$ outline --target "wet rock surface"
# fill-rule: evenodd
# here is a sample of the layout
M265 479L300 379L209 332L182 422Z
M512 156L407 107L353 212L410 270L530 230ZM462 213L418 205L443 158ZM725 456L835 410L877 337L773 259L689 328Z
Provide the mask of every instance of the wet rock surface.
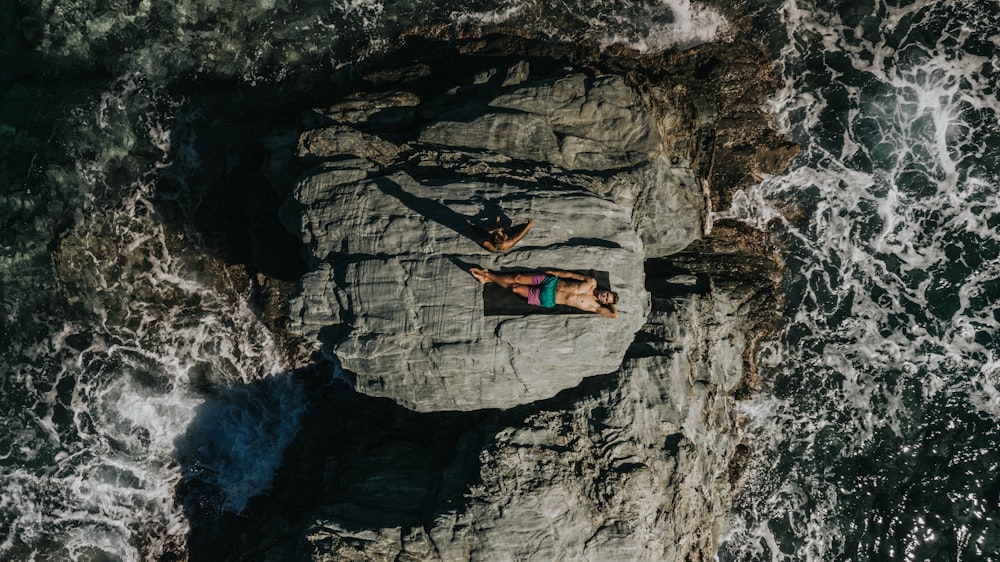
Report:
M741 223L713 219L712 212L727 209L737 190L781 169L796 152L768 127L760 107L773 84L766 55L753 44L736 42L656 55L537 41L497 30L428 28L411 37L406 48L356 72L357 82L306 117L301 129L271 135L263 173L283 198L280 222L303 241L305 272L287 303L287 333L337 354L357 388L330 378L335 366L323 360L298 375L312 404L269 494L255 498L243 514L196 514L190 541L191 560L711 560L723 533L747 449L740 436L736 400L757 388L755 350L778 316L782 262L767 236ZM623 298L616 321L591 315L483 317L480 286L465 271L471 264L492 268L604 269ZM467 236L464 220L482 221L499 213L515 224L534 218L536 227L508 255L486 253Z

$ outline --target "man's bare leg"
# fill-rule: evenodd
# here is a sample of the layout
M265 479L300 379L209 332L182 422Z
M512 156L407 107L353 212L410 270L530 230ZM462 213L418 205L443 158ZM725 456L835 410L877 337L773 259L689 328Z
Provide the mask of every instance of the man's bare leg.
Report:
M491 276L492 274L488 270L481 268L470 268L470 274L482 284L486 284L492 282Z
M481 268L472 268L470 271L471 275L484 284L492 282L497 284L504 288L513 289L520 285L530 285L532 273L502 273L494 272Z
M484 285L491 282L511 291L523 298L527 299L530 286L531 273L500 273L492 272L486 269L478 268L472 268L469 273Z

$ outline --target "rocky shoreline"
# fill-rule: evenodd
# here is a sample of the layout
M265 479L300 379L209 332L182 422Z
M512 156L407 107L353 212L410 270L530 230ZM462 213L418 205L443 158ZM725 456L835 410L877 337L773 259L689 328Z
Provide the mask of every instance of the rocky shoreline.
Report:
M679 52L648 54L522 37L514 30L439 26L413 30L393 54L341 71L340 89L295 128L267 135L262 171L271 188L266 199L281 202L275 219L302 241L304 271L294 289L261 264L281 261L257 243L243 279L252 288L263 318L289 343L291 356L323 348L339 357L355 386L331 380L332 365L322 360L297 372L312 404L269 494L255 498L241 516L210 509L211 492L188 480L179 490L193 524L186 557L192 560L711 560L724 533L747 453L735 402L759 388L755 349L773 330L781 312L783 259L768 234L712 214L728 209L736 192L783 168L798 151L770 128L762 107L775 82L767 55L759 45L738 39ZM494 268L605 270L622 299L617 320L586 316L483 316L481 288L466 272L471 264ZM464 220L486 220L493 212L517 222L535 219L536 227L512 252L501 256L479 249L464 231Z

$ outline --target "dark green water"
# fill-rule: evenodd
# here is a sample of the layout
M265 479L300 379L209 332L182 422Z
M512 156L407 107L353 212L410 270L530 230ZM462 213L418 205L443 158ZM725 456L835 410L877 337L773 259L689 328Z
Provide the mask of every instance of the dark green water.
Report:
M381 50L400 29L414 23L507 21L566 40L616 41L647 49L692 45L726 32L720 16L682 1L341 2L259 0L255 2L23 0L0 5L0 311L0 468L4 490L0 506L0 560L146 560L182 543L187 521L171 494L185 467L211 478L228 493L224 508L239 511L248 498L267 487L283 448L295 433L304 401L269 335L249 309L206 275L193 208L242 149L238 139L269 129L288 107L319 94L340 66ZM764 351L771 385L744 407L757 443L721 560L1000 560L1000 485L995 475L1000 454L996 305L1000 290L1000 173L996 51L1000 45L999 2L837 2L790 0L753 2L759 36L771 43L783 82L769 109L778 123L806 150L785 175L770 179L737 202L732 212L754 223L772 217L774 201L791 201L808 212L806 221L771 225L789 245L787 325L780 340ZM186 436L192 411L210 402L215 433ZM254 447L197 447L217 441ZM240 385L267 380L265 393ZM177 216L163 214L165 199Z
M770 109L805 151L786 174L763 183L757 195L762 201L791 200L806 208L808 220L776 227L790 244L788 327L767 355L774 383L745 407L752 416L761 453L735 509L734 530L720 557L729 560L1000 560L1000 484L997 479L1000 445L997 355L1000 246L998 194L1000 171L997 84L1000 8L997 2L787 2L782 4L769 22L783 33L773 36L785 84ZM766 216L766 202L747 200L744 216Z

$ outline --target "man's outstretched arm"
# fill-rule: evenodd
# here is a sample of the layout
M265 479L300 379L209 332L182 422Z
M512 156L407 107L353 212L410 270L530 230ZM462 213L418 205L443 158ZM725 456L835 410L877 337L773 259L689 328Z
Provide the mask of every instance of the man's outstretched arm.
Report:
M512 247L524 237L532 227L534 223L534 219L530 219L529 222L522 226L518 233L512 238L506 241L503 246L504 251L508 250Z
M586 281L590 279L590 277L580 274L566 271L556 270L549 270L544 272L558 277L567 279L571 279L579 281Z
M617 310L614 304L610 304L605 306L599 306L596 312L601 315L608 318L617 318Z

